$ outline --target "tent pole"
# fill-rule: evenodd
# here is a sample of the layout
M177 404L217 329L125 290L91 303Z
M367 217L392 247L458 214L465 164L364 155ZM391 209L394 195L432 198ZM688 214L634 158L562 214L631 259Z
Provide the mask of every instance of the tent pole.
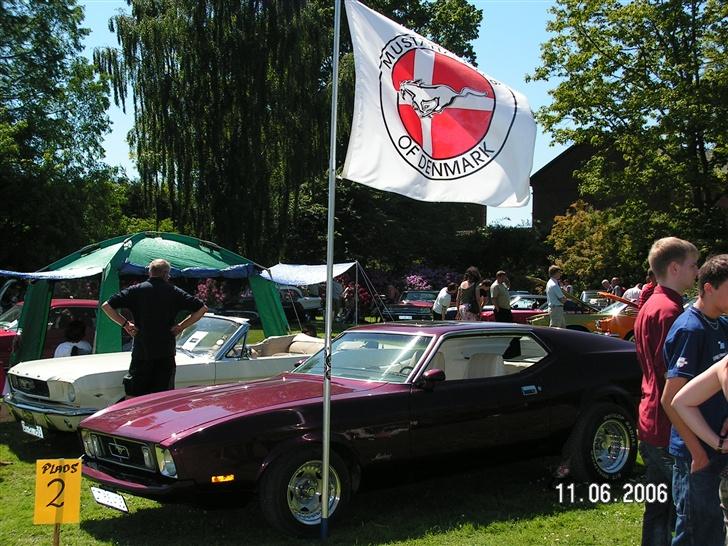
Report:
M355 317L354 324L358 324L358 314L359 292L359 278L358 274L359 270L359 263L357 259L355 270Z
M336 146L339 54L340 15L341 0L335 0L334 21L334 34L332 68L332 82L328 190L327 243L326 311L325 330L325 354L323 376L323 414L322 425L323 431L321 501L321 515L320 538L324 541L328 536L329 496L330 425L331 373L331 343L333 318L332 313L333 270L334 254L334 222L335 200Z

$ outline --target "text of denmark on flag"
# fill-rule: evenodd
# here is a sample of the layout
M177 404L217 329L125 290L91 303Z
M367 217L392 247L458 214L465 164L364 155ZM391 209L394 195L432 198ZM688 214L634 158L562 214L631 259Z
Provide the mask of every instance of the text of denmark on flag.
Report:
M529 176L532 166L536 128L532 113L525 96L481 72L459 57L354 0L346 0L346 8L354 49L356 72L355 107L349 144L342 177L382 190L394 192L422 201L467 202L499 207L516 207L526 205L529 199Z

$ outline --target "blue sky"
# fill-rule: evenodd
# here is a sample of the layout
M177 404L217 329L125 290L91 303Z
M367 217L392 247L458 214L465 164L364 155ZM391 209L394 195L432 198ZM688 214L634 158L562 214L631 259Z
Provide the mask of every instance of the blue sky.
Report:
M525 75L532 72L540 61L540 44L548 38L545 27L550 17L548 10L555 3L550 0L469 0L477 7L483 10L483 22L480 29L480 36L474 43L478 65L481 70L525 94L533 111L550 102L548 92L555 84L548 82L525 82ZM115 35L108 31L108 20L120 10L129 11L125 0L79 0L80 4L85 8L85 26L92 30L86 42L86 54L90 57L94 48L117 44ZM106 160L109 164L123 166L131 176L137 175L129 156L129 149L125 137L132 124L132 116L112 105L108 115L113 123L112 132L105 138ZM508 225L516 225L525 221L530 223L531 205L516 209L506 209L488 208L488 223L502 223ZM542 167L564 150L563 146L550 146L550 137L538 129L532 173Z

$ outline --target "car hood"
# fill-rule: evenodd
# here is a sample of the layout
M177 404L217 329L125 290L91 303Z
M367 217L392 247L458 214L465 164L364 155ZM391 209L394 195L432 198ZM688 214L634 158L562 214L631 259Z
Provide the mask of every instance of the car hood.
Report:
M195 387L148 395L121 402L98 412L83 421L80 426L103 433L157 443L161 443L169 439L178 440L193 432L198 432L215 422L238 416L249 415L280 408L311 400L320 400L322 396L322 377L291 374L283 374L272 378L256 381L205 387ZM383 383L353 382L340 383L334 380L331 384L331 398L382 387Z
M87 376L128 370L131 358L131 352L112 353L54 358L22 362L11 368L10 373L20 376L45 381L56 381L75 382L82 378ZM208 360L199 356L195 358L179 353L176 356L177 365L200 361Z

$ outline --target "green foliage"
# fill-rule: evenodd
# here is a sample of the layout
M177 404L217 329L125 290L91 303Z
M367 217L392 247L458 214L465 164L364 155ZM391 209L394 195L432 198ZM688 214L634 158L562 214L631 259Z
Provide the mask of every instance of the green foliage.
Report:
M608 268L635 271L646 255L652 238L676 234L706 248L726 248L727 210L717 205L726 195L727 180L728 96L727 3L718 0L668 1L560 0L552 11L554 19L547 25L553 36L542 46L542 64L532 76L538 80L560 79L552 93L553 103L539 111L538 119L559 143L588 143L596 149L595 155L579 173L581 193L611 206L603 212L581 210L566 221L552 235L555 241L575 240L578 232L604 247L598 250L581 243L583 254L559 255L567 268L572 265L590 277ZM590 266L580 263L592 255L598 260ZM564 236L567 224L576 230L568 237ZM594 231L583 232L590 222Z
M168 208L170 214L147 216L172 219L175 230L186 231L234 249L264 264L280 260L320 262L325 258L326 208L333 4L327 0L293 0L221 2L210 0L131 0L131 13L116 16L110 22L121 47L95 51L94 62L112 81L115 100L125 105L127 89L131 89L135 120L130 142L135 149L145 202ZM352 259L373 256L404 263L412 257L389 250L396 235L407 241L417 238L420 227L400 221L410 216L389 216L393 208L426 210L398 199L341 184L337 189L337 215L343 241L337 244L337 253ZM368 4L415 30L431 35L444 46L472 59L471 40L476 37L482 13L464 0L406 1L379 0ZM344 17L337 158L343 161L353 103L354 66ZM460 213L447 215L451 224L441 234L450 237L461 224ZM419 253L418 260L433 256L429 252ZM437 216L437 210L420 216Z
M93 67L81 56L82 40L89 32L80 26L84 12L73 0L50 0L43 2L9 0L0 10L0 181L0 230L5 236L0 250L0 263L3 267L33 270L91 241L117 234L124 177L102 163L102 140L109 124L106 112L109 105L107 83L95 76Z

